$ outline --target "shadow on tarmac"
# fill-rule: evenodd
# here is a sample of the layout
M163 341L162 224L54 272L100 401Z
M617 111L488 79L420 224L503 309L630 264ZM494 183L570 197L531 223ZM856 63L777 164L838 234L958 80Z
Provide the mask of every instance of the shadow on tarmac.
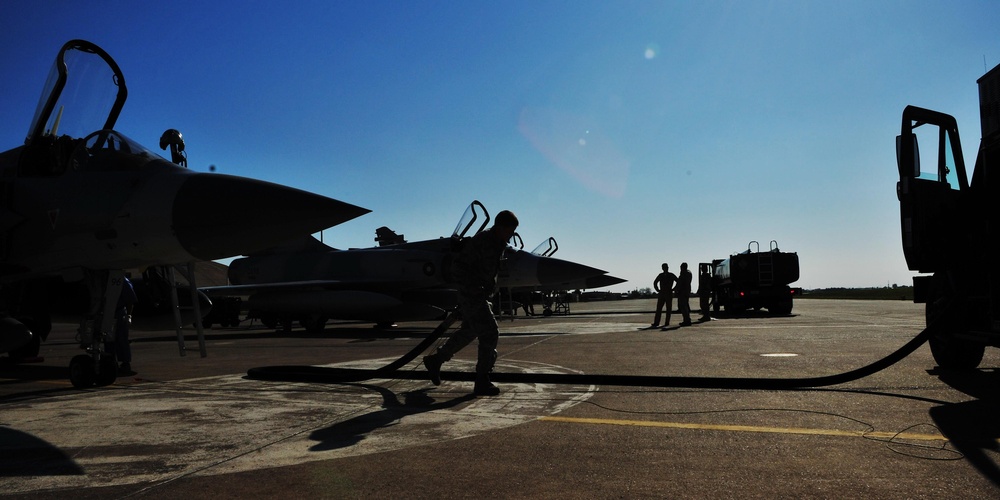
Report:
M772 313L766 310L755 310L750 309L743 311L726 311L712 312L710 317L718 319L734 319L738 318L742 319L749 318L769 318L792 317L796 317L799 315L794 313L782 314Z
M424 337L429 334L429 329L425 327L415 327L384 329L360 327L342 327L327 329L321 332L309 332L303 329L294 329L289 332L271 329L240 329L206 330L204 336L206 341L261 339L358 339L359 341L416 337ZM162 342L177 342L177 334L167 334L162 336L135 337L131 339L131 343ZM184 338L185 342L197 342L197 337L192 330L185 330Z
M30 434L10 428L4 425L0 425L0 450L7 451L0 454L0 477L83 475L85 471L74 460L61 450L49 443Z
M367 435L375 430L393 425L404 417L434 410L450 408L475 399L475 395L471 394L438 402L426 393L430 388L403 393L403 402L400 402L398 396L390 390L383 387L364 384L346 384L360 387L379 392L383 398L382 409L357 416L311 433L309 438L319 442L311 447L309 451L327 451L352 446L364 440Z
M64 381L69 379L70 371L68 366L57 366L37 364L10 364L2 363L0 367L0 379L0 386L14 387L18 383L46 380L57 380ZM0 403L8 401L44 396L49 396L70 393L79 393L78 389L67 386L14 393L0 396ZM4 443L3 439L0 439L0 444ZM0 446L0 451L4 450Z
M12 363L0 363L0 375L5 378L29 380L68 380L70 371L68 366L57 366L29 363L20 364ZM0 381L1 385L9 382Z
M944 436L948 438L957 451L963 454L968 462L995 485L1000 486L1000 467L987 451L1000 452L1000 395L996 390L1000 383L1000 370L994 368L963 371L936 368L927 372L938 377L942 381L953 388L978 399L964 402L944 404L930 409L929 414Z

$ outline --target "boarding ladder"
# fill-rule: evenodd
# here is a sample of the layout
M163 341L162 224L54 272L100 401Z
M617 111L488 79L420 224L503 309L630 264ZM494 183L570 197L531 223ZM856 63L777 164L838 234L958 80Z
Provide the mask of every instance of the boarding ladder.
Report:
M758 281L760 286L772 286L774 281L774 268L773 257L778 251L776 240L772 240L770 251L765 253L761 252L758 253Z

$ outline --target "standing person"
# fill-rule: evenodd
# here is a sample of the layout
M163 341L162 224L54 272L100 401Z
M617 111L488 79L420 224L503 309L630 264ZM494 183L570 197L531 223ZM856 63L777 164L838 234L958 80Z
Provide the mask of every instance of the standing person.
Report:
M672 310L673 296L672 291L677 278L674 274L668 271L669 267L667 263L661 264L662 272L655 278L653 286L655 291L658 292L658 298L655 316L650 328L659 326L662 310L666 305L666 314L664 326L669 326Z
M704 263L699 265L699 287L698 291L701 313L700 321L704 322L710 320L709 311L711 295L711 285L710 264Z
M478 356L474 394L478 396L494 396L500 394L500 389L489 381L489 376L497 358L497 347L499 336L498 326L488 300L496 288L500 262L508 241L513 235L518 225L518 220L512 212L506 210L497 214L493 227L477 234L465 243L452 264L452 272L458 287L458 309L462 322L462 327L432 354L424 357L423 362L434 385L440 385L440 370L443 363L451 359L453 355L466 346L478 337Z
M534 316L533 301L533 292L528 291L526 292L521 292L519 295L519 299L526 316Z
M692 323L690 319L690 307L689 300L691 292L692 274L688 269L688 264L685 262L681 264L681 270L677 281L676 290L679 311L682 315L682 319L681 326L690 326Z
M114 313L115 323L115 340L111 343L106 343L105 349L115 354L116 358L120 363L118 370L118 375L134 375L131 366L131 353L129 333L132 312L137 299L131 281L125 276Z

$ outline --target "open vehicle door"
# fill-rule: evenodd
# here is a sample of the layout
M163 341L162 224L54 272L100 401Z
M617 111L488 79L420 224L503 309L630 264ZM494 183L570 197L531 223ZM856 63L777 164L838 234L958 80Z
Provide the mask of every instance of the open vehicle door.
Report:
M952 116L909 105L904 109L900 134L897 138L897 163L900 179L897 185L897 194L900 204L903 250L909 269L931 274L967 256L969 232L969 188L956 121Z

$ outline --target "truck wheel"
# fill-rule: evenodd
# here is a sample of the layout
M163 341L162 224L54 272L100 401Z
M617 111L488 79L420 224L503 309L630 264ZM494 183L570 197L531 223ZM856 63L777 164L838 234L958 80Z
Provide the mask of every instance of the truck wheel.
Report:
M982 360L985 350L985 344L960 339L953 336L945 337L932 336L929 341L930 348L935 362L942 368L956 370L971 370L977 368Z
M788 300L786 301L782 301L771 305L768 308L771 313L777 315L790 315L793 308L792 300Z
M929 343L933 358L940 368L959 370L971 370L977 368L981 362L985 352L985 344L960 338L956 335L969 330L969 316L966 305L962 303L955 303L958 299L947 293L944 279L935 279L934 285L930 299L927 303L926 310L926 324L930 326L936 323L942 333L931 336Z

